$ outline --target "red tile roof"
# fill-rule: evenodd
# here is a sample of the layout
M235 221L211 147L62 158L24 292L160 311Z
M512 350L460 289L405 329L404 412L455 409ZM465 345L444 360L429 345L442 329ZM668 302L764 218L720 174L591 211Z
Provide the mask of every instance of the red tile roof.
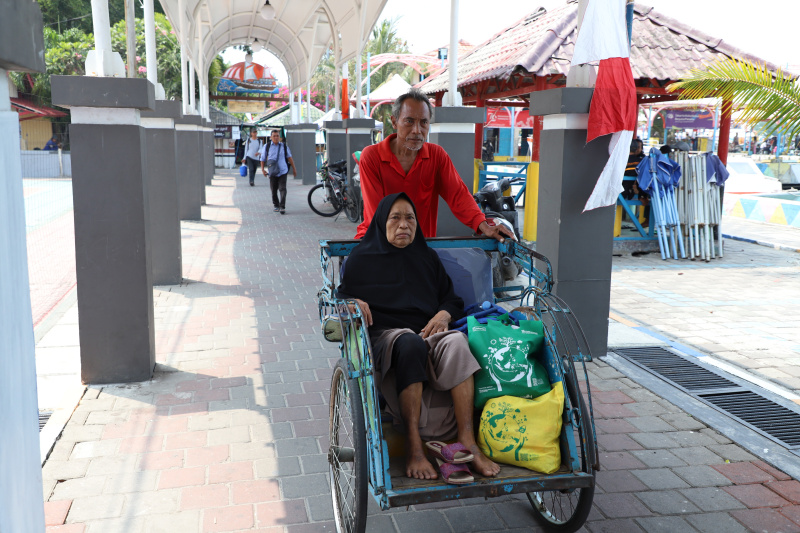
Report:
M27 100L20 98L10 98L12 107L19 113L19 121L36 118L51 118L68 116L67 114L52 108L44 106L39 106Z
M548 11L541 7L503 30L458 60L458 87L464 87L488 79L506 80L518 70L539 76L554 75L566 75L573 52L577 25L577 2L569 1L564 5ZM765 63L771 70L778 70L777 66L742 51L702 32L656 11L651 7L636 3L634 9L634 16L631 57L634 78L665 80L677 80L687 75L691 69L699 68L725 56L745 59L752 62ZM418 87L428 94L447 90L448 74L446 69L422 81Z

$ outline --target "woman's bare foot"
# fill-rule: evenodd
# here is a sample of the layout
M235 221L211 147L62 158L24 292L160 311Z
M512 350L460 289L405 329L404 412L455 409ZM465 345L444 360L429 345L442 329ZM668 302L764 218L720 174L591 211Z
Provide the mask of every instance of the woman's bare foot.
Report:
M474 457L474 458L471 464L474 471L485 477L495 477L500 471L500 466L489 459L483 454L476 443L472 443L471 445L466 445L470 450Z
M406 477L418 479L437 479L437 472L430 462L428 461L422 448L418 446L418 449L410 450L407 455L406 470Z

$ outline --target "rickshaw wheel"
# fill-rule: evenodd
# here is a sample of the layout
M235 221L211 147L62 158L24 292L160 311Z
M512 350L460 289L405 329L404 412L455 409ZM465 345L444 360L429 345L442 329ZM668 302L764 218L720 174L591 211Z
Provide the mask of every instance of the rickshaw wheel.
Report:
M562 533L571 533L580 529L585 522L591 510L594 493L594 484L590 487L584 488L527 493L528 498L535 512L534 517L546 531ZM577 452L580 456L581 471L593 475L593 446L586 443L594 441L594 437L590 415L573 373L565 373L564 377L571 405L578 407L581 420L581 429L573 429L574 433Z
M335 521L338 533L364 533L366 527L367 509L367 486L368 476L364 417L359 389L356 380L349 377L349 365L347 359L340 359L334 369L331 385L330 412L330 447L328 453L333 508Z

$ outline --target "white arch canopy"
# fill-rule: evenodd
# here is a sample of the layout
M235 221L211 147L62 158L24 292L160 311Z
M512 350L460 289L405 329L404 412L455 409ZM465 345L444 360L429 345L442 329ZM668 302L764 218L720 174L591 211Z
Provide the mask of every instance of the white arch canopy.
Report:
M199 66L208 65L219 52L232 45L251 44L255 38L283 63L289 76L289 90L293 91L306 84L327 47L333 42L336 67L356 56L365 43L368 35L383 10L386 0L269 0L275 11L274 19L266 20L259 14L265 0L161 0L161 4L177 35L193 64Z

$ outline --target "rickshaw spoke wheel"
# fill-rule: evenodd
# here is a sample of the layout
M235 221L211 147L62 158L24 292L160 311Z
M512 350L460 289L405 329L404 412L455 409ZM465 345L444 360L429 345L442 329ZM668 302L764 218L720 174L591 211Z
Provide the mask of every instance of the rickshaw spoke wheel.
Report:
M594 492L594 486L586 488L579 488L568 490L557 490L528 493L528 498L535 512L535 519L548 531L563 533L571 533L581 528L585 522L591 510ZM569 400L569 404L578 408L581 422L580 427L572 426L577 457L581 465L580 471L586 473L593 474L593 468L589 460L589 452L586 446L587 440L594 441L593 433L588 411L573 374L565 374Z
M331 385L330 416L330 447L328 454L331 488L334 516L338 533L364 533L366 525L367 505L367 485L368 475L366 457L365 425L360 394L356 380L349 377L349 365L346 359L340 359L334 370Z

